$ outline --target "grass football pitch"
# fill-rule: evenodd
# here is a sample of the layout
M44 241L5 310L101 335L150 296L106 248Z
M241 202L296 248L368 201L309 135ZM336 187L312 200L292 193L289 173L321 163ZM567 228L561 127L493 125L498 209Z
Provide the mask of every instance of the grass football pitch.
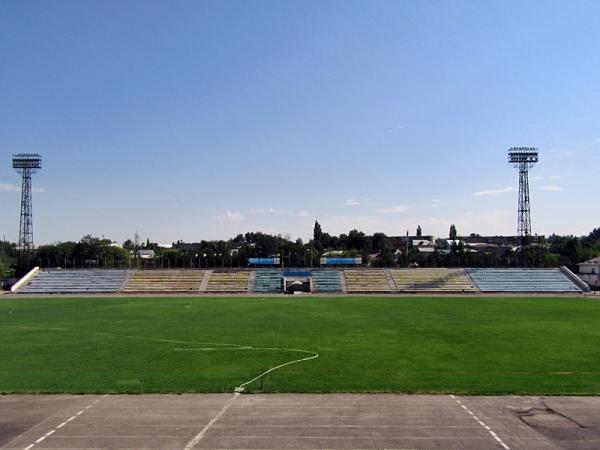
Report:
M140 393L229 392L273 367L303 358L319 357L282 367L245 386L249 392L384 392L486 394L600 394L600 302L582 298L450 297L310 297L126 298L17 298L0 300L0 393Z

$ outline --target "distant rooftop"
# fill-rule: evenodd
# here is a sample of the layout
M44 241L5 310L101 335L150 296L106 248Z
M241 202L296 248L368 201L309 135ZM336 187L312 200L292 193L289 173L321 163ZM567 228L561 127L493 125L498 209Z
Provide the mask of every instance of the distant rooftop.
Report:
M594 258L579 264L577 265L600 265L600 256Z

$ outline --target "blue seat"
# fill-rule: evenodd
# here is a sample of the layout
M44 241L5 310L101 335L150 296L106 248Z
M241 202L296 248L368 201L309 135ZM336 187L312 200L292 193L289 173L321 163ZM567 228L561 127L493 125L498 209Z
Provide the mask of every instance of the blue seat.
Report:
M112 293L120 291L124 284L127 278L129 270L105 269L78 270L53 270L41 271L24 286L18 290L18 294L43 294Z
M342 292L343 290L342 286L341 275L339 271L335 270L317 270L312 272L312 284L314 292Z
M271 269L267 270L255 270L255 277L253 287L253 291L258 292L281 292L283 289L283 275L281 270L277 269Z
M558 268L542 269L512 268L507 269L485 268L472 268L466 269L467 273L482 292L520 292L525 293L529 292L536 293L578 293L582 290L577 286L562 272Z

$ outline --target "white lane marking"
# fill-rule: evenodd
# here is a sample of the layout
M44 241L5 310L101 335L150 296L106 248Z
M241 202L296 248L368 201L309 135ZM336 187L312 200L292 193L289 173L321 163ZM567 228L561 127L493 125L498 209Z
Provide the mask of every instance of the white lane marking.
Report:
M78 412L60 424L55 428L51 430L41 437L37 439L34 443L24 448L23 450L28 450L32 449L35 445L40 443L53 434L58 430L82 414L86 410L90 408L95 405L103 399L109 395L105 395L100 398L96 400L83 409Z
M256 351L284 351L301 353L310 355L310 356L295 360L286 362L277 366L271 368L265 371L248 381L235 388L234 391L239 393L244 392L246 386L260 379L266 375L277 370L290 365L313 360L319 358L319 354L315 352L301 349L277 347L262 347L244 346L236 344L220 344L218 345L228 346L228 348L200 347L202 348L175 348L174 351L241 351L245 350Z
M504 443L502 439L487 425L481 420L458 399L453 395L449 395L453 400L465 410L467 411L469 415L491 435L505 450L510 450L510 447Z
M239 397L240 393L236 392L232 398L228 400L222 408L209 422L186 446L183 450L190 450L194 448L201 440L207 432L226 412L231 406L235 400Z
M279 348L259 348L249 347L250 349L259 350L279 350L299 352L301 353L310 354L311 356L284 363L277 366L269 369L252 379L242 384L235 390L239 392L244 390L245 386L250 384L268 374L272 372L282 368L290 365L308 361L319 358L319 354L315 352L304 350L299 349Z
M238 351L282 351L293 352L311 355L303 358L291 361L285 363L269 369L248 381L235 388L235 391L244 392L246 386L274 371L290 365L308 361L319 358L319 354L312 351L300 349L277 347L255 347L246 345L222 343L185 341L179 340L155 338L146 337L142 336L128 335L106 332L74 330L66 328L54 328L34 327L11 325L0 325L0 327L23 329L46 330L81 333L112 336L117 337L138 340L150 341L175 344L198 345L211 345L211 347L191 348L174 348L173 351L219 351L223 350Z

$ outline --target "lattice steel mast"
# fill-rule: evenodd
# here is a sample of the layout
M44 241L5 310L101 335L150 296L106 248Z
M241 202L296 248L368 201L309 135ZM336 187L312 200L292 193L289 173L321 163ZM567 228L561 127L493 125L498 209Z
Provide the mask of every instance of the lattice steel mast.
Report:
M509 161L519 172L519 190L517 227L518 245L520 249L524 248L531 244L531 213L528 176L529 168L533 167L539 160L537 148L529 147L513 147L508 150Z
M19 232L18 249L24 252L30 252L34 249L33 238L32 192L32 183L31 185L32 176L41 169L41 155L37 154L17 154L13 156L12 163L13 167L22 177L21 207Z

